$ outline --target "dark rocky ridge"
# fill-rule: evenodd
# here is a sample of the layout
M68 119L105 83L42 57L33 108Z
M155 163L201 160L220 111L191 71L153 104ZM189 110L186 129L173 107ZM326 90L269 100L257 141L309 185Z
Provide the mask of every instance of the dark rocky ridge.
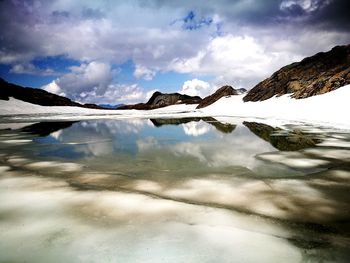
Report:
M202 100L196 108L198 108L197 109L206 107L212 104L221 98L225 96L234 95L239 95L240 93L236 90L230 86L227 86L227 85L220 88L214 93L213 94L206 97Z
M166 94L157 91L157 92L153 93L153 94L147 103L140 103L132 105L125 105L118 108L118 110L121 109L131 109L146 110L155 109L172 105L179 104L197 104L201 102L203 100L198 96L192 96L175 93Z
M12 84L7 82L0 77L0 100L9 100L10 97L30 103L39 105L44 106L74 106L87 108L102 109L107 109L94 104L81 104L73 101L68 98L51 93L41 89L32 88L26 87L22 87L18 85Z
M293 93L292 97L297 99L304 98L332 91L344 85L350 84L350 45L346 45L344 46L337 46L327 52L322 52L310 57L304 59L300 62L293 63L280 69L271 76L258 84L252 89L248 93L243 99L245 102L250 101L260 101L268 99L276 95L279 96L290 93Z

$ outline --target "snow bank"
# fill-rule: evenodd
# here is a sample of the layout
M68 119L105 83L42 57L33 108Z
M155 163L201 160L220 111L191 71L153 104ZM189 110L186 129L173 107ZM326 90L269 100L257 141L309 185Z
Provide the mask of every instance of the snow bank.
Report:
M327 93L303 99L292 99L289 94L279 97L274 97L264 101L258 102L243 102L244 95L232 96L220 99L220 100L209 106L200 110L202 114L213 116L230 116L254 118L259 118L279 120L317 123L320 124L335 126L343 128L350 128L350 117L349 119L350 105L349 101L350 97L350 85L346 85L334 91Z
M336 90L325 94L311 97L304 99L294 99L287 95L279 97L274 97L264 101L258 102L243 102L244 95L231 96L222 98L208 107L197 110L195 109L197 105L175 105L158 109L146 111L140 110L106 110L90 109L78 107L54 106L49 107L32 104L11 98L7 101L0 100L0 115L6 116L10 117L16 115L15 119L20 120L28 117L28 115L34 115L40 119L83 119L106 118L128 118L183 117L210 116L219 118L228 117L238 117L258 119L266 119L270 122L299 122L314 123L341 128L350 129L350 119L348 115L350 108L349 100L350 96L350 84Z
M142 117L151 117L174 116L172 115L181 116L186 116L190 113L194 114L197 104L187 105L181 104L153 110L149 111L139 110L110 110L92 109L80 107L64 106L42 106L15 99L11 97L9 101L0 100L0 116L16 116L17 119L25 118L30 116L27 115L35 115L42 119L77 119L84 118L82 119L91 118L119 118Z

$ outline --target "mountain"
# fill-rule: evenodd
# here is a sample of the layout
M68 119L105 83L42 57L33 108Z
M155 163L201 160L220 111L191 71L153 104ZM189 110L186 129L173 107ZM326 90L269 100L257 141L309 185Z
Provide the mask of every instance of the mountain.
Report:
M241 89L236 89L236 91L237 91L239 95L246 93L248 91L244 88L239 88Z
M221 98L225 96L234 95L239 95L240 93L236 90L230 86L227 86L227 85L220 88L214 93L213 94L206 97L202 100L196 108L198 108L197 109L206 107L212 104Z
M108 104L98 104L98 106L99 106L106 109L108 108L111 109L116 109L120 107L126 105L124 104L118 104L114 105Z
M243 99L245 102L250 101L260 101L268 99L276 95L279 96L286 94L292 94L293 98L299 99L308 97L329 92L346 85L350 83L350 45L346 45L344 46L337 46L327 52L322 52L310 57L305 58L300 62L293 63L280 69L271 76L258 84L252 89L248 93Z
M73 101L68 98L51 93L41 89L34 88L24 87L6 82L4 79L0 78L0 100L9 100L10 97L27 102L43 106L74 106L86 108L103 109L107 109L94 104L81 104Z
M197 104L201 102L203 100L198 96L193 96L185 95L177 93L173 93L167 94L163 93L157 91L157 92L153 93L153 94L147 103L141 103L130 105L125 105L118 108L119 109L131 109L146 110L155 109L172 105L179 104Z

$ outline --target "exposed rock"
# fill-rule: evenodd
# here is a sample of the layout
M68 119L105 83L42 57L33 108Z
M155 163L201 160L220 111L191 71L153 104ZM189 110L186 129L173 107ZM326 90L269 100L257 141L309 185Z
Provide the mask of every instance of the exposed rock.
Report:
M258 84L252 89L248 93L243 99L245 101L260 101L268 99L276 95L279 96L290 93L293 93L292 97L297 99L304 98L328 92L350 83L350 45L344 46L337 46L325 53L321 52L311 57L305 58L301 62L293 63L280 69L271 76Z
M283 151L293 151L300 150L305 148L314 147L316 144L321 142L321 140L310 136L297 130L291 131L286 131L279 128L275 128L265 124L254 122L246 122L242 122L249 130L262 139L268 142L277 149Z
M153 93L153 94L147 103L140 103L132 105L125 105L118 108L119 109L130 109L147 110L159 108L177 104L197 104L201 102L203 100L198 96L190 96L177 93L174 93L166 94L156 91L158 92Z
M145 103L137 103L139 104L125 105L121 106L117 109L120 110L132 109L141 110L148 110L152 109L151 105L149 105Z
M230 86L227 86L227 85L220 88L214 93L213 94L206 97L202 100L196 108L198 108L197 109L206 107L212 104L221 98L225 96L234 95L238 95L239 93L235 89Z

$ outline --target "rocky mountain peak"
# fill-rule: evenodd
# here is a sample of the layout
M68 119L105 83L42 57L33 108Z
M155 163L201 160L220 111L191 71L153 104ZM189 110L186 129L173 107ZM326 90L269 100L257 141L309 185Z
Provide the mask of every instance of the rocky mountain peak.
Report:
M240 93L231 86L225 85L220 88L214 93L213 94L206 97L201 101L197 107L197 109L206 107L212 104L221 98L226 96L233 95L239 95Z
M293 63L282 68L276 72L270 77L259 83L254 88L250 90L243 100L246 101L260 101L268 99L274 96L279 96L291 93L293 98L300 99L328 92L350 83L350 45L343 46L337 46L327 52L322 52L310 57L308 57L299 62Z

